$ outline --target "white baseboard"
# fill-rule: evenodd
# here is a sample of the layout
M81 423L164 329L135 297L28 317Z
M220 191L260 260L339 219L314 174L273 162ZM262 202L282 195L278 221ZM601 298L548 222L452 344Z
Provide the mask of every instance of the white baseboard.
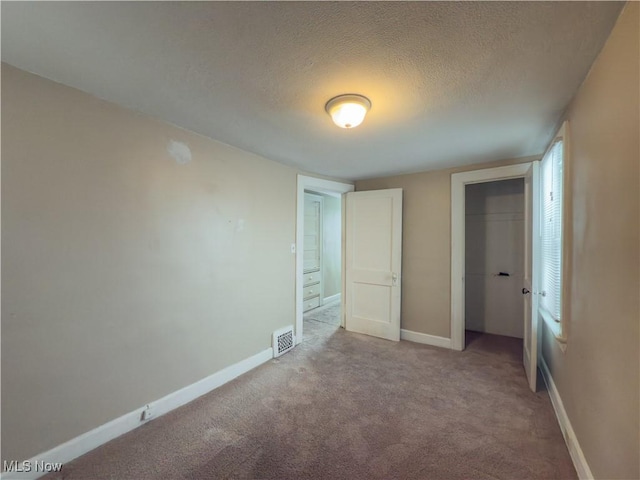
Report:
M431 335L413 331L401 329L401 334L400 336L401 340L405 340L418 343L425 344L438 347L450 349L451 347L451 339L449 338Z
M269 348L261 352L223 369L201 380L176 391L149 404L153 407L154 416L147 421L141 421L141 416L146 405L111 421L36 456L24 462L19 462L19 466L23 467L30 466L31 471L13 472L3 472L0 476L2 480L28 480L36 479L46 474L46 471L36 471L36 462L40 465L44 462L64 464L98 447L103 444L161 416L217 388L273 358L273 349Z
M323 298L323 304L326 304L331 302L340 301L341 299L341 293L338 293L331 296Z
M539 364L556 416L579 479L584 480L590 480L594 478L579 444L579 443L566 412L561 398L554 382L547 364L543 357L539 357Z

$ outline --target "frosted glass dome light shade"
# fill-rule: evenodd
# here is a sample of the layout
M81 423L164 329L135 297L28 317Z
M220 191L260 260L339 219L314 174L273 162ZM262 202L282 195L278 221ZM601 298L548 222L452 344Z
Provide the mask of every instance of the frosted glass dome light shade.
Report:
M337 126L347 129L356 127L362 123L367 113L371 107L371 101L362 95L352 94L347 94L335 97L328 101L325 108Z

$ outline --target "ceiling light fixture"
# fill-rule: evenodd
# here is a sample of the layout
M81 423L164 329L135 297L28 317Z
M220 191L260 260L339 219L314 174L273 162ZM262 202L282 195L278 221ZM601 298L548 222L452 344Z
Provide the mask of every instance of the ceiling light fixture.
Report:
M361 124L365 116L371 107L371 103L369 99L361 95L355 94L345 94L334 97L327 102L325 109L332 118L334 123L338 126L342 128L348 129L356 127Z

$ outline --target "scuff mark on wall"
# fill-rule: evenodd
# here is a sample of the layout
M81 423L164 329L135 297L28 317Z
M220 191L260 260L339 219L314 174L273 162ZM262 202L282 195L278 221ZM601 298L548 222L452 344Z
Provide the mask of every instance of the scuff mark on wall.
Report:
M191 161L192 157L191 151L189 147L184 143L175 140L171 140L167 147L167 151L171 157L175 160L178 165L183 165Z

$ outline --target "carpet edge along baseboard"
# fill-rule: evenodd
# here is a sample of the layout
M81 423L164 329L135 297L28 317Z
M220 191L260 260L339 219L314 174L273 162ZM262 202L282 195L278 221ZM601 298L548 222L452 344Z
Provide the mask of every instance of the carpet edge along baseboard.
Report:
M0 479L5 480L34 480L52 471L58 465L69 462L126 433L190 402L201 396L210 392L243 374L259 366L273 358L273 350L271 347L240 361L196 382L178 390L93 429L30 459L18 462L14 466L14 471L1 472ZM144 420L144 412L149 408L153 415Z

